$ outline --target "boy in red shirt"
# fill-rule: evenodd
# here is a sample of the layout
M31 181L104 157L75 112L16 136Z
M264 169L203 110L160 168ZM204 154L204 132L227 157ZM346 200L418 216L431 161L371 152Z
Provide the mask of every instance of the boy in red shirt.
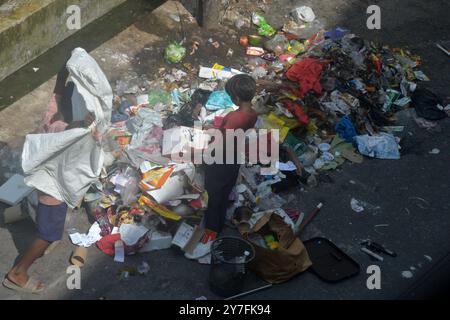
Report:
M205 234L202 240L192 254L186 254L186 258L197 259L207 255L210 251L210 247L212 242L222 230L225 223L227 207L229 203L229 196L236 182L241 164L236 163L236 149L232 150L235 162L232 164L226 164L226 148L224 148L224 159L223 164L216 163L209 165L205 165L205 188L208 194L208 206L204 218ZM244 132L255 127L257 119L257 114L252 108L252 100L256 92L256 83L254 79L247 75L241 74L235 76L228 80L225 89L230 96L233 102L239 109L228 114L224 119L219 129L222 131L224 143L226 140L226 130L233 130L242 129ZM234 145L236 146L236 140Z

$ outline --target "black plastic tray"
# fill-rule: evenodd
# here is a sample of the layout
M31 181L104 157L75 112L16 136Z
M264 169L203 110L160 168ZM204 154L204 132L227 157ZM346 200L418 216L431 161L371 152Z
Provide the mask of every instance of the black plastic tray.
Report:
M355 276L360 272L360 265L347 255L328 239L317 237L304 242L304 244L307 250L312 263L310 270L315 273L318 277L327 282L335 283L349 278Z

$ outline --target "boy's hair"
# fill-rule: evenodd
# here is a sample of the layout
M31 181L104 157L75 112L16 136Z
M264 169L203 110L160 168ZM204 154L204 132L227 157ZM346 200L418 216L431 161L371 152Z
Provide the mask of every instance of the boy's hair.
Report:
M225 89L228 94L233 98L239 98L240 101L244 102L248 102L252 101L252 100L255 95L256 91L256 82L251 76L244 74L238 74L229 79L226 84Z

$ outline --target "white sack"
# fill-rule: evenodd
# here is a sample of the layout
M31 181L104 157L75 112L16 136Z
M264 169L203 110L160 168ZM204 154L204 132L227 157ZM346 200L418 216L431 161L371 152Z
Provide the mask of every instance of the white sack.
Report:
M95 141L90 133L90 129L78 128L58 133L44 134L35 134L27 135L22 155L22 166L26 176L25 183L66 203L71 208L76 207L84 196L91 184L97 180L104 162L104 156L101 146ZM73 50L71 59L66 64L78 92L83 96L87 109L95 114L98 129L103 133L109 126L110 122L113 96L111 87L101 69L92 57L82 47Z

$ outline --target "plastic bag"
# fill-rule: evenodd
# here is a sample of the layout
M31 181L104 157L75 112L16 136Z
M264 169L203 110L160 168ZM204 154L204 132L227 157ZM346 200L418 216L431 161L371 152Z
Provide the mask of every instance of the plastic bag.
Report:
M263 115L259 117L259 121L255 127L259 129L263 129L272 130L272 129L279 130L279 135L280 143L282 143L286 137L289 132L289 128L285 126L285 122L273 113L269 113L269 115Z
M261 211L266 210L278 209L286 205L287 201L285 200L280 196L272 192L271 188L269 186L267 189L257 195L257 196L260 200L257 206L257 209Z
M139 192L139 177L138 173L134 170L132 168L128 167L125 172L124 176L127 180L127 181L121 193L121 197L124 205L128 205L136 200L137 200Z
M412 100L415 109L418 116L424 118L428 120L438 120L448 117L442 106L443 104L442 100L436 95L432 92L426 89L417 89L412 96ZM441 105L442 109L437 106Z
M295 40L291 40L289 45L288 48L288 52L295 55L306 52L307 48L307 46L303 43L299 41Z
M322 30L323 30L323 25L317 20L312 21L314 22L302 24L298 24L293 21L290 21L284 24L283 29L286 33L292 34L296 36L301 39L308 39L310 38Z
M352 143L354 138L357 134L356 130L352 122L348 116L344 116L335 126L335 130L337 134L348 142Z
M132 149L138 152L145 157L146 160L151 160L150 155L161 155L161 142L163 135L162 125L163 126L160 114L150 109L145 108L141 108L138 113L137 116L127 122L127 126L130 131L134 132L131 143L127 148L127 152Z
M186 54L186 50L181 44L174 42L176 43L171 43L165 50L165 59L170 63L178 63L182 61Z
M312 9L313 8L311 8L307 6L300 6L302 7L298 7L291 12L291 15L299 22L303 21L304 22L311 22L315 20L315 15Z
M393 135L384 133L380 133L379 135L375 136L364 135L355 137L359 152L364 155L381 159L393 159L395 160L400 159L399 147L397 143L396 139Z
M276 32L276 31L273 27L269 25L265 18L260 14L258 13L253 13L252 16L252 22L259 27L258 31L261 36L265 36L269 37L273 36Z
M283 35L281 34L277 34L270 40L265 43L264 46L267 50L274 52L276 55L280 55L286 51L289 45L288 39Z
M158 89L154 89L156 90L151 90L148 95L148 105L152 107L156 106L158 103L162 103L165 107L171 105L172 97L171 99L171 94L165 91Z
M216 110L229 108L233 106L234 105L232 101L230 96L225 92L227 91L214 91L209 97L207 102L206 105L206 109L214 111Z

